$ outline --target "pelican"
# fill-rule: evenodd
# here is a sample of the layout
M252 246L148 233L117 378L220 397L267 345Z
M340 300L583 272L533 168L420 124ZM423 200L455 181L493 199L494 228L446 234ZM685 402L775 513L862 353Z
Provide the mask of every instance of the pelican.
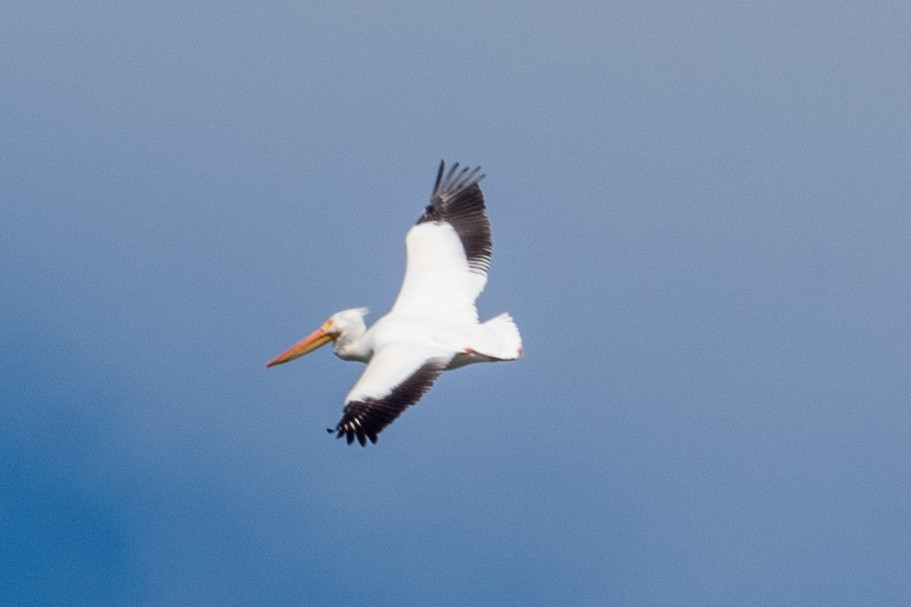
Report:
M331 342L335 354L342 359L365 362L368 366L346 397L342 418L331 432L337 432L337 438L345 436L349 445L356 439L362 447L376 442L378 433L423 396L442 372L472 363L514 360L523 355L521 336L511 316L506 312L480 324L475 302L486 285L492 250L491 232L479 183L484 176L478 168L462 168L456 163L447 172L441 160L429 205L406 236L407 262L401 290L391 310L368 329L365 323L366 308L352 308L335 313L318 329L267 363L271 367L295 359Z

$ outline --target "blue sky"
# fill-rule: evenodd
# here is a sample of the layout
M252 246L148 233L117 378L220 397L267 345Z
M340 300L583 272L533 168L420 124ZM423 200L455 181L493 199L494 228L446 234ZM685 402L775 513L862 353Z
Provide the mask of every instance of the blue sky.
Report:
M98 2L15 2L0 19L0 176L4 199L0 221L0 392L4 413L0 431L0 602L7 604L496 604L648 605L905 604L910 600L911 400L911 213L910 10L905 3L604 3L331 5L222 3L121 5ZM448 374L369 449L352 448L326 435L361 367L322 352L267 372L263 363L342 307L369 306L374 320L393 303L404 266L404 234L421 212L441 158L482 167L495 244L489 286L479 302L482 317L509 310L524 333L526 356L518 363L474 366Z

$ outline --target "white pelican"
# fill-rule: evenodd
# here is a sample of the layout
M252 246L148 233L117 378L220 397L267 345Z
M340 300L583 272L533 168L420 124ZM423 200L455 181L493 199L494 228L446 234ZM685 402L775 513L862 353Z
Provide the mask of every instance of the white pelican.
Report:
M480 324L475 302L486 283L492 249L491 235L482 192L477 184L482 179L480 168L459 170L457 162L447 173L441 161L430 203L406 236L407 258L406 271L400 292L391 310L368 330L364 321L367 308L353 308L333 314L319 329L267 363L269 367L289 361L308 353L331 341L336 355L345 360L368 362L367 368L347 396L342 417L334 430L350 444L356 439L364 447L368 439L375 444L379 432L409 406L417 402L443 371L476 362L515 360L523 354L520 332L507 312Z

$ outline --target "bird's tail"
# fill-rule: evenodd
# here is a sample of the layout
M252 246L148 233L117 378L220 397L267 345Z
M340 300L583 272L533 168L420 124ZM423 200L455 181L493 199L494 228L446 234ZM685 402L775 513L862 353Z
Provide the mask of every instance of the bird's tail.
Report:
M494 358L502 360L513 360L523 356L522 338L516 325L509 313L503 313L485 322L483 326L491 337L492 344L496 344L495 351L483 353Z

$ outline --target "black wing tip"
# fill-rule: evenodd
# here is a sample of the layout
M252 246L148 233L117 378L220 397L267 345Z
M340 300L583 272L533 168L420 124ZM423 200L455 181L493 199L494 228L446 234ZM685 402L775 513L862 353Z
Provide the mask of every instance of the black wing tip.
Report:
M487 175L480 173L481 167L464 167L459 171L459 162L454 163L447 172L445 168L445 161L441 161L430 200L416 224L425 222L446 220L465 213L484 215L485 207L483 195L480 189L479 182Z
M372 444L376 444L378 439L376 432L353 428L341 424L335 429L327 428L328 433L337 432L336 438L340 439L345 436L347 444L351 445L356 440L362 447L366 447L368 439Z
M439 167L438 172L433 190L433 193L438 192L442 178L445 168L445 161L441 158Z
M445 194L454 195L479 183L486 175L481 172L481 166L473 167L464 166L459 172L460 163L456 162L446 172L446 167L445 160L441 159L432 194L431 199L441 194Z

